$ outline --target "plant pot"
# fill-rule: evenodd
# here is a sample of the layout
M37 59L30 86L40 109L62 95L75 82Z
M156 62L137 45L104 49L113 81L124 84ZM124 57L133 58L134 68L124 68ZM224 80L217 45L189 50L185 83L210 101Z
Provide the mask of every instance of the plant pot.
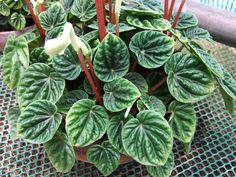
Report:
M27 27L22 30L18 31L8 31L0 32L0 52L3 52L5 45L7 41L8 36L14 33L17 35L15 36L18 36L33 28L34 26L35 25Z
M87 160L87 155L86 155L89 148L91 146L93 145L91 145L86 147L79 147L81 148L76 147L74 148L76 156L76 158L77 160L85 162L90 163L88 159ZM120 158L120 164L125 164L133 161L134 160L130 157L122 154Z

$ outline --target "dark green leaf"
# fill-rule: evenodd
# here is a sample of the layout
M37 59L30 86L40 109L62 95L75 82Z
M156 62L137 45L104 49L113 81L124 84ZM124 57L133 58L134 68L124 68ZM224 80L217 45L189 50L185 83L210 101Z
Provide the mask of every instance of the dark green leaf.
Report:
M98 30L93 30L95 31L92 31L88 33L87 33L83 36L82 37L86 42L90 42L98 38L98 34L99 36Z
M20 109L16 106L11 108L10 108L7 115L7 119L10 125L10 137L13 141L14 140L18 137L17 132L17 121L21 113Z
M46 42L47 40L56 38L60 36L64 29L64 26L60 26L56 27L47 32L46 36L46 40L45 38Z
M84 85L83 83L84 89L89 95L94 95L93 91L91 87L91 86L86 78L84 80Z
M182 33L184 37L186 37L191 40L196 39L212 39L212 38L209 32L206 30L199 27L191 27L193 28L188 28L183 31Z
M4 0L4 1L8 6L9 7L12 9L16 10L20 9L23 5L22 0Z
M140 163L144 165L154 166L159 165L164 165L166 162L171 152L173 143L173 137L171 129L168 123L163 116L156 112L148 110L146 110L137 114L137 119L132 119L127 122L124 126L122 132L122 138L125 150L130 156Z
M146 81L143 77L143 76L138 73L134 72L131 72L127 74L123 77L126 79L130 81L138 88L140 92L144 92L144 93L148 92L148 85Z
M30 54L30 64L39 63L43 63L47 64L51 61L49 61L49 56L45 53L45 49L42 47L37 47L39 48L34 48L32 52Z
M11 16L9 20L9 24L17 30L21 30L25 27L26 23L26 20L24 16L23 15L16 12L14 12Z
M192 27L194 27L198 25L198 21L197 17L193 14L189 13L184 13L182 12L179 19L177 24L176 29L183 30L181 29L186 29ZM174 20L174 16L175 18L176 12L172 17L171 21L173 22Z
M39 144L44 143L52 139L54 135L58 129L60 125L62 120L62 116L58 113L57 112L57 108L53 103L46 100L38 100L28 105L24 111L21 114L18 120L17 125L17 131L20 137L29 142Z

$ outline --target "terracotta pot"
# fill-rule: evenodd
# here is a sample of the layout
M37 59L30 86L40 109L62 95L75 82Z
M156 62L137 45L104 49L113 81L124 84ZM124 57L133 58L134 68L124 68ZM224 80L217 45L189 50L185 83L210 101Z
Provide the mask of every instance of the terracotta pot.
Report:
M75 147L74 150L75 150L76 158L77 160L85 162L90 163L87 158L87 155L86 155L89 148L91 146L93 145L91 145L89 146L80 148ZM125 164L133 161L133 159L132 158L125 155L121 155L120 162L120 164Z
M0 52L3 52L7 39L9 35L14 33L18 36L33 28L35 26L30 26L23 29L24 30L16 31L12 31L0 32Z

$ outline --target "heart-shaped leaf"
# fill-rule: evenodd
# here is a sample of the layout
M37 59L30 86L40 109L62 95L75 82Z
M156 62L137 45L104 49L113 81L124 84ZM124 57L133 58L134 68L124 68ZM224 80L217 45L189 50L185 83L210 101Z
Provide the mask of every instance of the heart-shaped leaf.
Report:
M148 110L152 110L156 112L162 114L160 115L164 116L166 112L165 104L164 106L163 102L154 96L149 96L148 94L144 94L144 92L141 96L139 101L138 102L137 106L139 110L139 111Z
M173 53L174 51L174 47L175 43L173 39L167 36L160 32L156 31L144 31L137 33L133 36L129 45L130 50L134 52L136 54L139 64L144 67L149 69L153 68L157 68L163 65L170 57Z
M27 69L29 65L29 54L27 42L24 37L18 37L17 39L15 35L10 35L8 38L4 51L3 62L3 76L4 82L9 88L14 89L18 84L26 68Z
M85 22L92 19L92 18L96 16L96 9L95 0L75 0L73 4L71 9L71 13L77 17L81 22Z
M72 144L76 146L87 146L95 142L99 139L105 134L108 122L108 116L105 110L102 106L94 104L96 103L92 100L87 99L83 99L78 101L72 106L67 115L66 122L66 131Z
M25 27L26 23L26 19L25 19L24 15L20 14L16 12L14 12L11 16L9 20L9 24L17 30L21 30Z
M146 81L143 77L143 76L138 73L134 72L131 72L127 74L123 77L126 79L130 81L138 88L140 92L144 92L144 93L148 92L148 85Z
M174 54L168 61L165 66L165 70L167 74L168 72L168 77L167 82L169 90L173 97L180 102L187 103L192 103L198 101L202 99L214 91L214 82L213 78L211 74L205 66L205 65L200 62L196 57L188 53L179 53L181 52Z
M63 113L67 114L69 110L72 106L75 103L79 100L84 99L88 99L88 97L87 93L82 90L74 90L63 94L59 101L56 104L58 108L58 111Z
M136 100L140 97L140 93L137 87L131 82L125 79L121 78L122 79L118 79L104 85L104 91L105 93L103 97L104 101L104 105L106 108L108 110L112 112L118 112L127 108L133 105Z
M65 133L62 133L58 131L51 140L45 143L44 146L50 161L56 169L57 171L65 173L70 171L72 168L75 162L75 153L73 147L70 142L68 138Z
M44 143L52 139L54 135L58 129L60 125L62 120L62 116L58 113L57 112L57 107L53 103L46 100L39 100L32 103L26 107L26 108L21 114L18 120L17 125L17 131L20 137L29 142L39 144Z
M7 115L7 119L10 125L10 137L13 141L14 140L18 137L17 134L17 121L21 113L20 109L16 106L11 108L10 108Z
M126 19L129 24L138 28L151 30L164 31L165 31L171 28L171 25L169 21L165 19L161 18L160 19L153 17L144 17L138 16L131 15L127 16L127 19Z
M22 0L12 1L14 0L4 0L4 1L8 6L10 8L16 10L20 9L23 5L23 4Z
M232 115L233 115L234 111L234 102L232 97L227 93L226 93L224 89L220 86L220 92L224 100L226 110Z
M51 62L50 61L49 56L45 53L45 49L42 47L36 47L38 48L34 48L32 52L30 54L30 64L39 63L43 63L47 64Z
M122 134L121 136L122 129L125 123L132 118L134 118L133 116L129 114L127 118L124 117L124 113L120 113L120 114L115 115L110 119L107 130L107 135L110 142L120 153L125 154L126 154L125 150L124 149L122 139Z
M87 156L90 162L94 164L103 174L103 175L107 176L109 175L119 166L120 162L120 153L111 145L109 141L105 141L100 145L94 145L88 149Z
M199 27L192 27L194 28L189 28L185 29L182 33L184 37L186 37L191 40L196 39L208 39L206 40L212 39L212 38L209 32L206 30Z
M124 147L126 152L133 158L140 163L144 165L154 166L159 165L164 165L171 152L173 143L173 137L171 129L168 123L163 116L156 112L148 110L137 113L137 119L132 119L127 122L124 126L122 132L122 138Z
M129 59L129 53L128 49L126 45L122 40L122 39L113 34L109 33L102 42L99 46L96 53L94 61L94 68L96 76L101 80L105 82L110 82L114 80L122 77L125 76L129 69L130 62Z
M189 13L184 13L182 12L180 16L177 24L176 29L179 29L180 30L189 28L194 27L198 25L198 21L197 17L193 14ZM173 22L176 15L176 13L174 13L174 15L172 17L171 21Z
M174 161L174 155L175 154L171 153L166 162L165 165L161 166L146 166L148 172L151 176L156 177L168 177L170 176L175 164Z
M55 28L55 27L62 26L66 23L66 15L63 6L59 3L61 2L57 2L53 4L47 9L47 11L40 13L39 18L41 24L44 30L49 31Z
M10 14L10 9L7 4L3 1L0 1L0 14L4 16L9 16Z
M173 101L169 106L169 111L173 112L172 113L169 122L173 132L174 137L185 143L190 142L192 139L194 135L196 128L196 114L194 108L195 107L191 104L187 104L181 103L177 101Z
M82 70L81 68L81 64L80 63L76 52L70 44L65 50L64 53L65 54L59 55L54 56L52 61L53 65L53 67L60 75L62 77L65 79L70 80L75 80L80 74Z
M25 71L25 72L18 86L17 92L18 100L21 109L22 108L23 108L34 101L37 100L45 99L54 103L56 103L59 99L63 93L65 85L65 81L61 77L55 70L51 68L47 65L42 63L37 63L32 65Z

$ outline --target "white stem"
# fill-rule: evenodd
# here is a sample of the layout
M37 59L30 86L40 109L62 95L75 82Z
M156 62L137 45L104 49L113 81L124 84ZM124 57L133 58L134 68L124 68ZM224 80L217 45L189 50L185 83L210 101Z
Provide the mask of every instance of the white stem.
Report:
M116 0L115 3L115 13L118 18L119 18L121 9L121 6L122 0Z
M131 107L128 107L125 113L124 117L127 118L131 109L133 105L129 106Z

